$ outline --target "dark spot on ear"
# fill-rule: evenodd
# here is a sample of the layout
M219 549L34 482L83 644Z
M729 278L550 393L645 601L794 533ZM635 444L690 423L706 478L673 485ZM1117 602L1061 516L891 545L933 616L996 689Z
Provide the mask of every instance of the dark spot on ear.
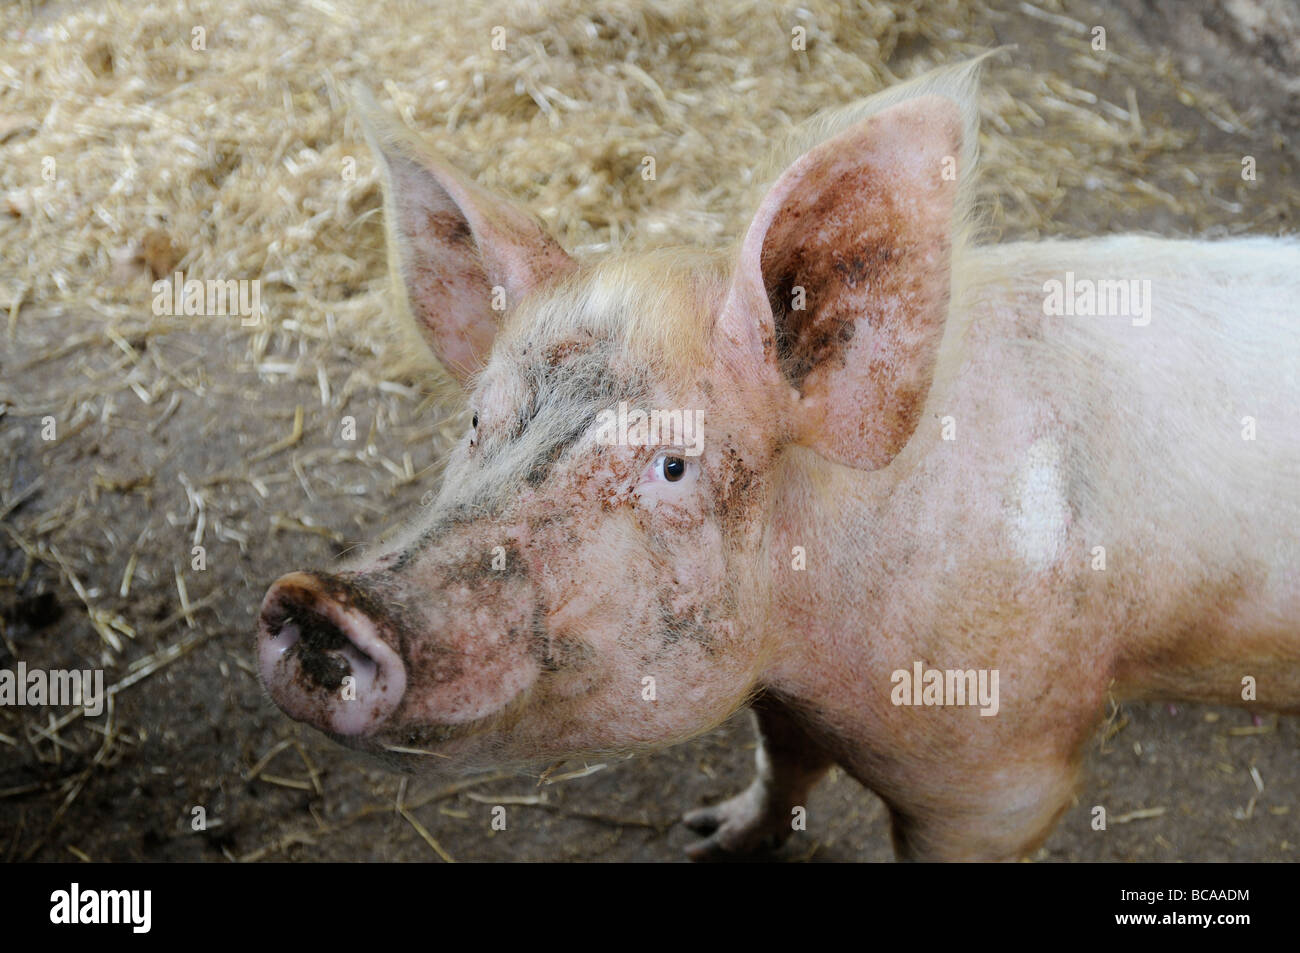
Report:
M874 301L896 293L905 268L904 251L896 245L907 234L890 193L871 169L854 168L811 174L775 216L765 238L761 256L761 269L774 319L777 356L786 378L802 392L804 380L817 366L836 358L843 367L859 318L876 327L881 315L876 310L859 311L864 294ZM861 227L840 227L827 237L822 223L844 218L846 214ZM803 309L793 309L796 287L804 290Z
M467 219L457 211L430 212L426 217L426 221L428 233L439 241L448 244L474 244L473 234Z
M845 261L833 262L833 268L843 282L850 288L856 288L860 282L869 282L878 275L890 262L893 256L893 251L888 245L876 245L865 248L865 254L859 254Z
M853 315L838 314L823 318L817 325L804 325L801 339L792 347L784 365L788 379L797 386L801 386L808 374L816 367L835 361L837 366L843 367L847 360L847 345L857 332Z

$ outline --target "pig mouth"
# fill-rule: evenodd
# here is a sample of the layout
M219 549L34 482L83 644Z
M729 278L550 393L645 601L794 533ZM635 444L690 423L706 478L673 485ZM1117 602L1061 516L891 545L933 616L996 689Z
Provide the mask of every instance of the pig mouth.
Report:
M260 614L258 648L260 675L272 698L286 714L336 736L363 737L377 732L395 711L405 694L407 672L399 656L382 637L378 623L365 613L327 593L320 578L306 573L294 573L278 581L265 596Z

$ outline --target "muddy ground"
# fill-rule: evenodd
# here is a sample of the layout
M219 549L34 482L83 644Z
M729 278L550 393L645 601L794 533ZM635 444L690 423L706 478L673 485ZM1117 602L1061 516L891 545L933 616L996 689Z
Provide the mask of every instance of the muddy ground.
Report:
M162 321L146 335L105 346L102 334L77 334L81 316L34 301L0 347L0 516L0 667L78 668L107 662L107 682L120 685L109 718L78 719L64 709L19 714L0 708L0 856L7 860L458 860L679 860L691 834L675 822L682 811L739 791L751 776L753 732L744 714L691 744L544 786L531 777L494 776L450 785L393 775L289 721L268 701L253 672L251 645L255 610L269 581L289 569L323 565L415 511L436 481L436 443L446 421L415 376L382 383L343 338L272 335L256 357L245 335L227 324ZM1074 861L1289 861L1300 853L1300 720L1267 717L1257 724L1242 710L1149 704L1121 706L1091 748L1081 795L1034 859ZM1222 21L1215 3L1122 3L1069 5L1069 15L1165 55L1259 119L1244 144L1174 102L1145 102L1146 113L1169 111L1192 132L1187 147L1277 155L1276 140L1298 141L1293 47ZM814 792L808 830L780 852L782 860L890 860L886 812L875 797L837 771ZM1115 198L1079 186L1053 214L1076 235L1133 228L1185 235L1190 223L1172 213L1132 218ZM1018 42L1014 64L990 70L1043 68L1059 55L1039 22L1010 12L980 24L980 42ZM208 568L193 571L189 549L202 502ZM1300 176L1290 147L1268 165L1270 176ZM1091 807L1104 804L1113 820L1104 833L1089 827ZM356 416L359 441L340 439L339 413ZM1240 209L1217 209L1223 231L1239 231ZM493 804L507 805L507 831L488 827ZM55 440L41 439L46 415L59 421ZM206 812L207 830L191 830L196 805ZM118 594L134 554L129 596ZM301 437L290 441L301 411Z

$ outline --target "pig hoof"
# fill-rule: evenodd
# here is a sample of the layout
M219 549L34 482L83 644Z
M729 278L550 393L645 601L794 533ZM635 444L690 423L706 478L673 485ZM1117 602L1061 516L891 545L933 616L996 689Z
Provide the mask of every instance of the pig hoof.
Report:
M716 861L737 860L768 853L780 846L791 833L787 820L763 809L761 794L752 789L719 804L691 811L684 815L683 822L688 828L707 837L688 846L686 852L691 861Z

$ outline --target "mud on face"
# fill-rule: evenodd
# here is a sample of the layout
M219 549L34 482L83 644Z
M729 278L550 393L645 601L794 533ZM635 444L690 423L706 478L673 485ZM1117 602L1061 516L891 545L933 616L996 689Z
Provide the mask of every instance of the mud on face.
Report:
M596 329L578 328L556 336L522 335L496 352L471 396L472 427L449 461L441 491L422 525L402 541L341 575L318 577L319 594L281 590L281 600L293 605L299 636L282 663L294 671L283 692L300 696L294 706L272 690L285 709L357 747L372 750L426 748L463 763L530 760L664 744L710 728L740 705L754 685L759 627L741 615L759 585L765 484L759 452L729 422L740 409L720 404L715 369L687 365L672 379L656 378L654 362L632 356L623 344ZM706 428L702 454L690 458L674 447L609 444L597 439L597 415L622 401L636 408L702 408ZM366 714L343 719L337 693L345 678L383 650L366 641L366 620L390 655L377 668L399 667L405 684L399 701L372 698ZM263 626L274 631L284 611L269 609Z

